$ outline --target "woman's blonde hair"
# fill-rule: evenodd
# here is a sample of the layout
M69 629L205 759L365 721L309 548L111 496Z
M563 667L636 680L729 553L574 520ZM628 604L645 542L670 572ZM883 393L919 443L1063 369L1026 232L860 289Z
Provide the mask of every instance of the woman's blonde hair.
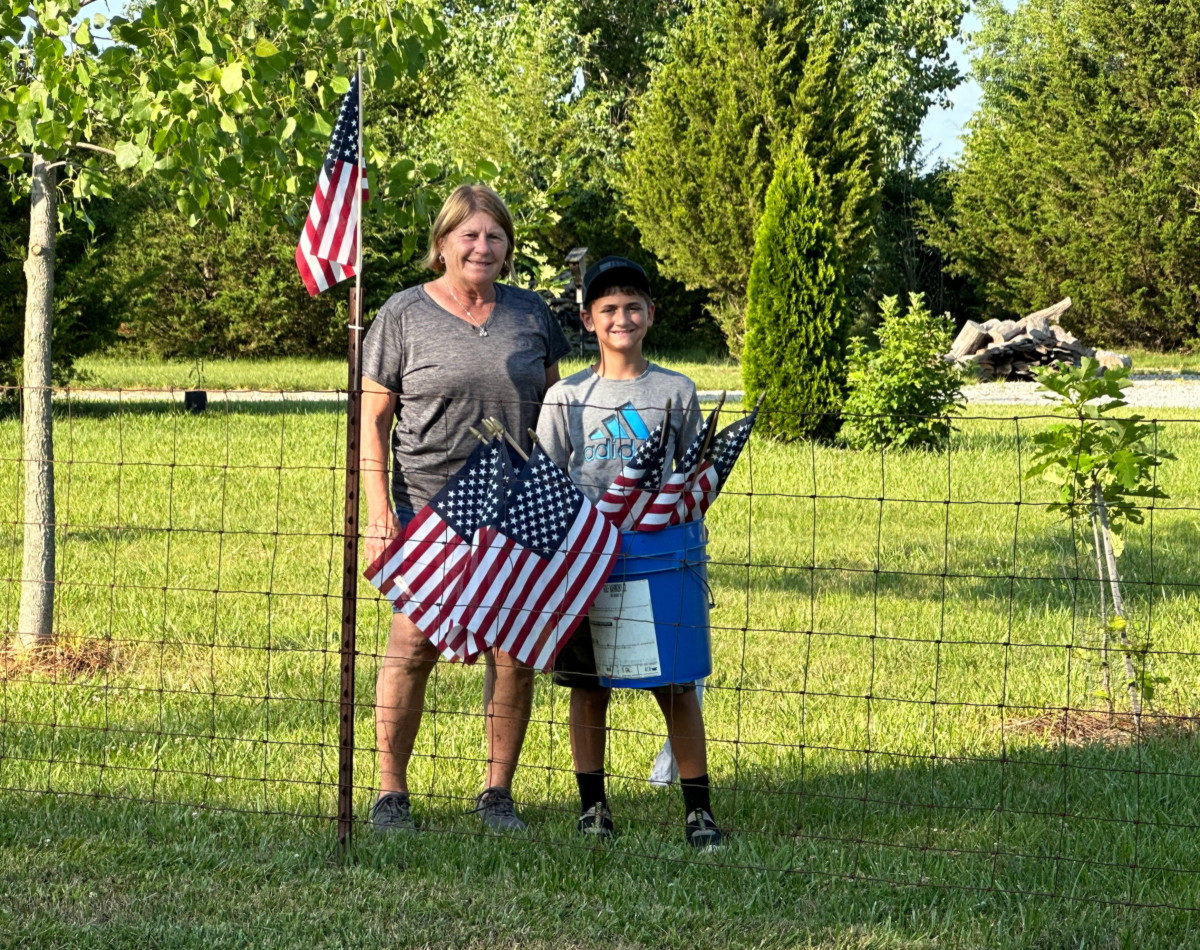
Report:
M446 269L438 246L449 234L474 214L481 211L487 213L502 229L507 239L507 249L500 276L507 276L513 272L514 228L512 216L506 204L494 190L483 184L465 184L457 187L446 200L439 212L431 228L427 254L424 262L427 269L440 274Z

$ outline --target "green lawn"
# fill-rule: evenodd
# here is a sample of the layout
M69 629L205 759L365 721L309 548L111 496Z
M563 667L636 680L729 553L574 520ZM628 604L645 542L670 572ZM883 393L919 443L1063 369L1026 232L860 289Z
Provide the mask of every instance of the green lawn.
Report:
M328 391L347 388L347 374L345 360L283 358L270 360L223 360L205 362L203 370L204 385L211 390ZM185 389L193 387L194 365L186 361L133 360L117 355L84 357L76 365L81 374L73 385L82 388L127 389ZM701 390L741 390L740 366L733 360L698 350L649 354L660 364L689 375ZM592 362L579 356L571 356L560 362L560 372L565 376Z
M624 834L597 851L573 838L575 797L565 723L566 694L539 677L533 721L514 791L533 834L515 839L482 838L468 809L482 777L481 671L443 664L432 681L412 779L424 834L399 842L360 835L353 865L330 861L336 771L342 433L333 405L224 403L197 417L160 403L105 404L78 399L56 405L60 532L57 616L66 644L102 643L109 661L95 670L11 671L0 687L0 947L235 946L1015 948L1184 946L1200 901L1200 748L1190 728L1157 726L1144 743L1054 739L1021 725L1048 709L1096 707L1094 586L1066 528L1041 510L1047 490L1020 481L1018 457L1039 420L999 412L963 421L950 455L868 453L754 441L709 519L715 669L705 701L716 809L732 840L718 855L692 856L682 843L678 792L650 788L644 778L663 731L648 697L623 690L613 704L609 764L614 809ZM1161 471L1171 500L1132 534L1123 562L1133 631L1151 640L1161 710L1189 715L1198 705L1196 561L1200 424L1166 422L1161 442L1180 457ZM364 582L360 610L356 780L363 813L375 784L371 697L388 615ZM20 559L19 427L0 419L0 626L15 625Z

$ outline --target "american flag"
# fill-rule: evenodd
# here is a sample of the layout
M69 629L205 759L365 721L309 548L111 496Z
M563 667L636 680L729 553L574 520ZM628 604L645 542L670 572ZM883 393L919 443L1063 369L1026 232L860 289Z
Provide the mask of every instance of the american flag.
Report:
M665 446L662 439L663 427L660 423L635 451L620 473L596 504L597 509L621 530L629 530L660 487L665 458Z
M503 497L505 480L512 473L507 447L497 442L477 445L461 468L409 524L401 537L393 540L363 574L419 628L446 659L472 661L479 651L467 632L454 618L471 560L472 544L482 520L491 516L496 497Z
M365 160L358 149L360 101L358 78L355 74L344 98L295 255L296 264L310 295L316 295L342 280L355 275L358 261L359 241L360 203L369 199Z
M709 423L702 427L686 450L677 468L662 484L661 489L651 497L634 523L632 530L648 532L661 530L669 525L677 522L675 515L677 505L686 486L692 482L701 463L707 434L714 418L710 416Z
M691 483L682 494L678 502L675 523L694 521L702 519L726 482L752 430L758 413L758 409L722 430L714 439Z
M590 606L609 574L620 545L619 532L537 446L525 465L509 486L499 518L482 528L472 561L471 581L463 595L457 616L479 641L503 650L534 669L546 670Z

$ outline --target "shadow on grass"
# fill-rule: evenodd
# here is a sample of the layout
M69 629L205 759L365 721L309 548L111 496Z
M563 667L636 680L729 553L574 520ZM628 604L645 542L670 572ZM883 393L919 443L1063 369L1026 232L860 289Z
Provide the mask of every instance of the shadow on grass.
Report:
M1000 756L972 760L862 752L855 762L830 767L819 749L794 749L770 770L747 764L718 779L715 811L730 833L729 845L713 855L696 855L683 843L679 792L616 779L610 798L622 834L612 843L596 846L574 834L575 798L530 793L537 776L518 774L517 792L529 835L487 836L458 789L419 789L413 800L423 826L419 835L379 838L360 825L350 865L335 860L333 823L303 815L270 817L87 796L0 792L0 854L8 897L2 901L10 926L64 928L64 945L89 946L99 916L110 939L124 928L181 926L199 940L204 925L265 926L292 937L335 908L342 927L372 936L385 920L420 946L810 946L831 948L1145 946L1186 946L1189 911L1199 905L1200 749L1193 735L1163 735L1139 744L1013 744ZM1110 943L1116 933L1133 935L1134 943ZM39 882L73 882L66 889Z

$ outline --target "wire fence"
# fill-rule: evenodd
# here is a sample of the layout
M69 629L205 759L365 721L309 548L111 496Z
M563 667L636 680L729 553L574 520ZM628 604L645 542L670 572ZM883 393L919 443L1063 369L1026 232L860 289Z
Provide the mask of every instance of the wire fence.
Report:
M1133 662L1146 709L1139 725L1129 713L1119 651L1100 619L1101 584L1086 537L1046 510L1052 486L1025 478L1031 435L1050 422L1043 409L1002 407L960 418L948 452L862 452L813 443L783 445L753 438L708 519L713 670L703 694L714 811L730 842L715 859L732 868L1185 909L1200 907L1200 747L1197 743L1197 580L1200 421L1164 410L1154 449L1174 452L1157 477L1170 498L1148 505L1120 560ZM26 655L9 639L0 670L0 788L7 794L78 796L331 820L338 817L345 399L341 394L211 392L206 412L187 413L176 395L129 391L104 395L63 390L55 394L56 570L53 649ZM422 832L457 836L486 833L472 810L486 765L481 668L439 663L430 679L409 779ZM617 690L609 713L608 792L623 835L610 847L638 859L685 860L679 794L649 781L665 732L656 705L638 690ZM567 730L568 693L540 675L513 795L534 839L583 848L573 829L579 810ZM364 820L379 783L373 700L392 610L364 581L359 585L353 764L355 815ZM22 582L24 459L16 410L0 419L0 623L15 632Z

